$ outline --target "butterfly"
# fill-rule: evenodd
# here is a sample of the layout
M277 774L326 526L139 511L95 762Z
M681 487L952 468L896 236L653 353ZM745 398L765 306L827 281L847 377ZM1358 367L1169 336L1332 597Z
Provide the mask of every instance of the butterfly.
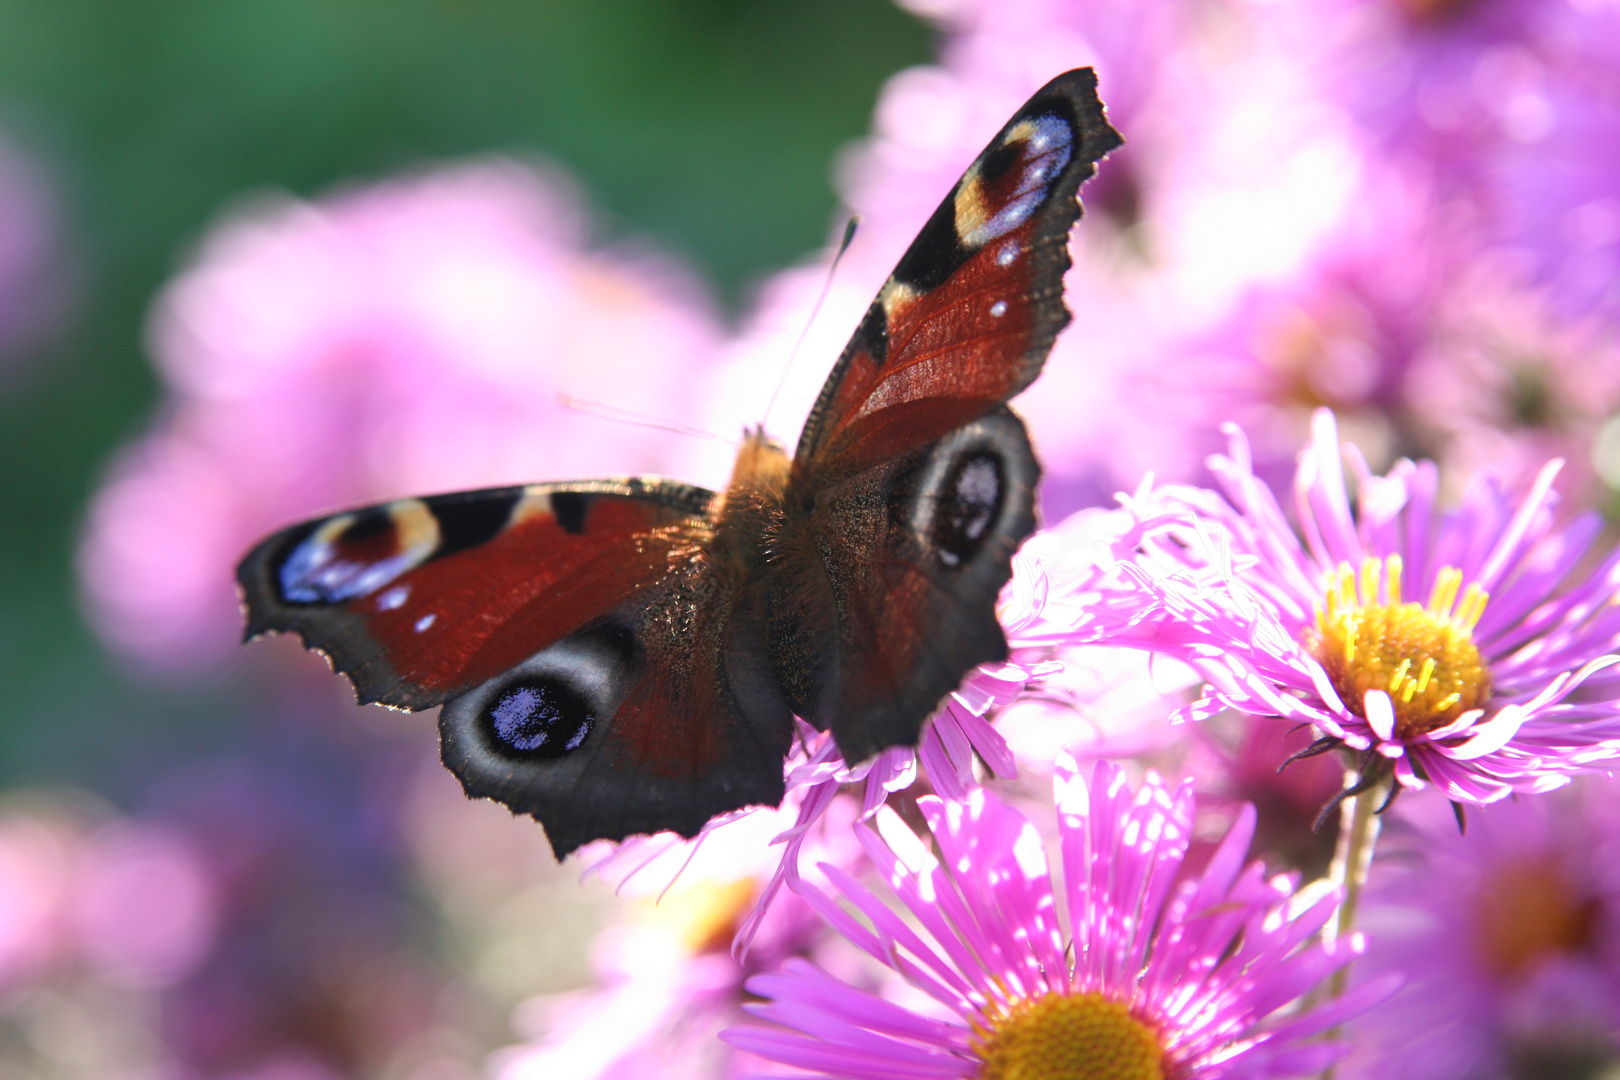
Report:
M294 525L262 540L238 566L249 640L268 632L293 632L351 679L359 701L416 711L440 705L441 757L471 797L489 797L540 820L559 860L587 841L669 830L691 837L718 813L781 802L795 715L826 732L850 763L918 741L924 721L974 666L1008 656L994 607L1017 546L1034 528L1039 467L1023 423L1005 404L1036 379L1057 334L1071 319L1061 297L1080 185L1122 140L1107 121L1090 68L1055 77L1012 116L927 221L863 317L817 398L791 457L759 428L747 432L725 492L654 478L545 483L395 500Z

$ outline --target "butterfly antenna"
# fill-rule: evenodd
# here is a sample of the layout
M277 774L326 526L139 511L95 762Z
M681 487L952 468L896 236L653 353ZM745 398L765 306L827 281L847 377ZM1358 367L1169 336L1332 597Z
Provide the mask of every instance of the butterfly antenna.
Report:
M791 351L781 377L766 407L763 419L768 420L809 332L830 292L830 288L840 261L849 248L856 234L860 220L859 215L853 215L847 221L840 244L830 264L819 294L810 314Z
M610 405L585 399L566 393L557 393L557 400L565 408L616 422L668 431L679 434L708 439L735 449L741 444L736 441L699 428L654 419Z

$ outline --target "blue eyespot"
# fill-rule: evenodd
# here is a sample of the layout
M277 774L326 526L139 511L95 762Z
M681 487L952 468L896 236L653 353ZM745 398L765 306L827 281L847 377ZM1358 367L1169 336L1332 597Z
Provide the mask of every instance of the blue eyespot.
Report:
M594 727L596 720L588 703L558 680L537 679L508 686L487 709L485 715L500 750L525 756L553 757L578 749Z
M1027 120L1015 130L1016 143L1020 150L1019 174L1015 190L1000 211L981 223L962 239L969 249L975 249L1021 226L1046 198L1050 185L1048 178L1059 176L1071 158L1072 136L1068 122L1057 116L1046 115Z

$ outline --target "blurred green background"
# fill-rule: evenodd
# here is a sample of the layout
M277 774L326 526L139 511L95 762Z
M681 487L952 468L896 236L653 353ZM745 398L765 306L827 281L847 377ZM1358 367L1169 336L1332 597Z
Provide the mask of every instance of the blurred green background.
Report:
M0 687L0 784L64 779L113 794L163 762L230 742L226 686L164 684L124 669L103 654L77 612L73 558L84 506L116 448L145 427L160 395L141 342L147 306L212 220L237 197L271 188L307 196L425 162L487 153L545 157L567 168L586 188L606 237L641 235L692 262L734 313L754 280L823 243L836 205L829 170L840 146L866 132L879 85L895 71L931 58L930 30L885 0L99 0L0 0L0 129L43 162L62 196L79 290L66 334L0 396Z

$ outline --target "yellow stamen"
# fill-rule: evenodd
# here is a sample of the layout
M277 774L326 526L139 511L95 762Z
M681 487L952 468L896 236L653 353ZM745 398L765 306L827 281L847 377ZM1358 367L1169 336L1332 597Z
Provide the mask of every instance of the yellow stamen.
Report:
M1470 584L1463 594L1462 607L1455 619L1461 627L1470 632L1474 629L1482 615L1489 597L1488 593L1476 584Z
M1380 563L1375 559L1368 557L1363 560L1360 577L1360 600L1363 605L1371 605L1378 602L1378 597L1380 578Z
M1358 572L1345 562L1328 574L1315 624L1307 643L1349 708L1360 715L1368 690L1387 691L1396 710L1396 739L1407 739L1446 725L1463 712L1483 706L1491 692L1490 672L1471 636L1483 614L1489 595L1475 583L1463 588L1463 574L1453 566L1440 568L1426 605L1402 601L1402 563L1397 555L1383 560L1364 560Z
M1427 608L1430 613L1443 618L1449 616L1456 598L1461 579L1461 572L1451 567L1443 567L1437 576Z

